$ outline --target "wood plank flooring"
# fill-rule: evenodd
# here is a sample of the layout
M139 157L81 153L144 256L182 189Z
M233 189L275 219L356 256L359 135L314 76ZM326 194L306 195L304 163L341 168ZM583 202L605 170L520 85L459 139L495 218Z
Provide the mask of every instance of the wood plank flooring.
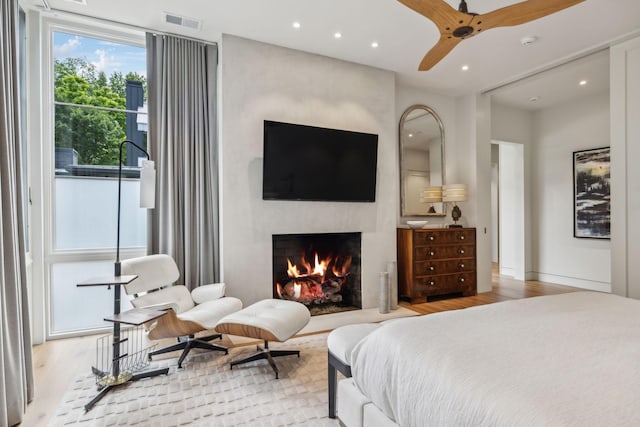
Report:
M83 373L87 373L94 362L97 335L84 337L53 340L33 347L35 391L34 401L28 406L22 426L46 426L54 416L63 396L75 377ZM422 314L459 309L502 301L577 291L582 289L534 281L523 282L499 275L494 267L492 291L472 296L411 305L406 303L401 304ZM222 344L227 346L232 343L226 340ZM166 357L175 357L176 353ZM166 343L159 343L160 347Z

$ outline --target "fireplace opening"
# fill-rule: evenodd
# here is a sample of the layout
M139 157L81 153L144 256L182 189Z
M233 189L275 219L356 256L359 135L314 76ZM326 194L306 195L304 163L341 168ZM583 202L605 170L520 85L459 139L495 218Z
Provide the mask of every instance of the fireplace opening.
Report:
M273 297L277 299L293 300L304 304L309 308L311 315L327 314L358 309L362 309L361 282L361 233L319 233L315 234L299 234L273 235Z

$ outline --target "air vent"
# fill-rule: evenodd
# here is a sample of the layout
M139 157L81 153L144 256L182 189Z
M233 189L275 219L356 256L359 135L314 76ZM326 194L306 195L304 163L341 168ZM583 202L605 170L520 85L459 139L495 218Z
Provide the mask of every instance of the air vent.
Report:
M164 19L166 23L177 25L197 30L199 30L201 26L201 21L196 19L190 18L185 17L170 13L163 12Z

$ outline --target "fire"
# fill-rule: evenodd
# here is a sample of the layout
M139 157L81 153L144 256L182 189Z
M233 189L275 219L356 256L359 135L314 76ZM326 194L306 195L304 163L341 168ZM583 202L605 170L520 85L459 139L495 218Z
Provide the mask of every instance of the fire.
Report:
M341 290L347 279L351 267L352 257L347 257L342 262L336 257L328 256L322 260L316 251L313 265L307 261L303 253L300 261L301 269L287 258L287 274L290 279L284 286L276 282L276 290L279 298L298 301L304 303L340 302L342 299Z

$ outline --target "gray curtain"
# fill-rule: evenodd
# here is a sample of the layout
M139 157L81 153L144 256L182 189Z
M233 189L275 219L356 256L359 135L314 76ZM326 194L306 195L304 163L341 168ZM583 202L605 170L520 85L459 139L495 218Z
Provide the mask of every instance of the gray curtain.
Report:
M146 39L147 50L149 127L148 138L151 158L156 162L157 178L156 207L152 212L152 226L151 239L152 253L165 253L173 256L181 272L181 282L191 288L217 281L219 277L218 171L216 123L217 46L171 36L147 34Z
M1 207L0 228L0 251L2 255L0 266L0 424L4 426L17 424L21 421L28 402L33 399L33 377L30 330L25 263L24 257L25 251L23 232L22 197L21 190L18 73L18 0L0 0L0 93L0 203Z

